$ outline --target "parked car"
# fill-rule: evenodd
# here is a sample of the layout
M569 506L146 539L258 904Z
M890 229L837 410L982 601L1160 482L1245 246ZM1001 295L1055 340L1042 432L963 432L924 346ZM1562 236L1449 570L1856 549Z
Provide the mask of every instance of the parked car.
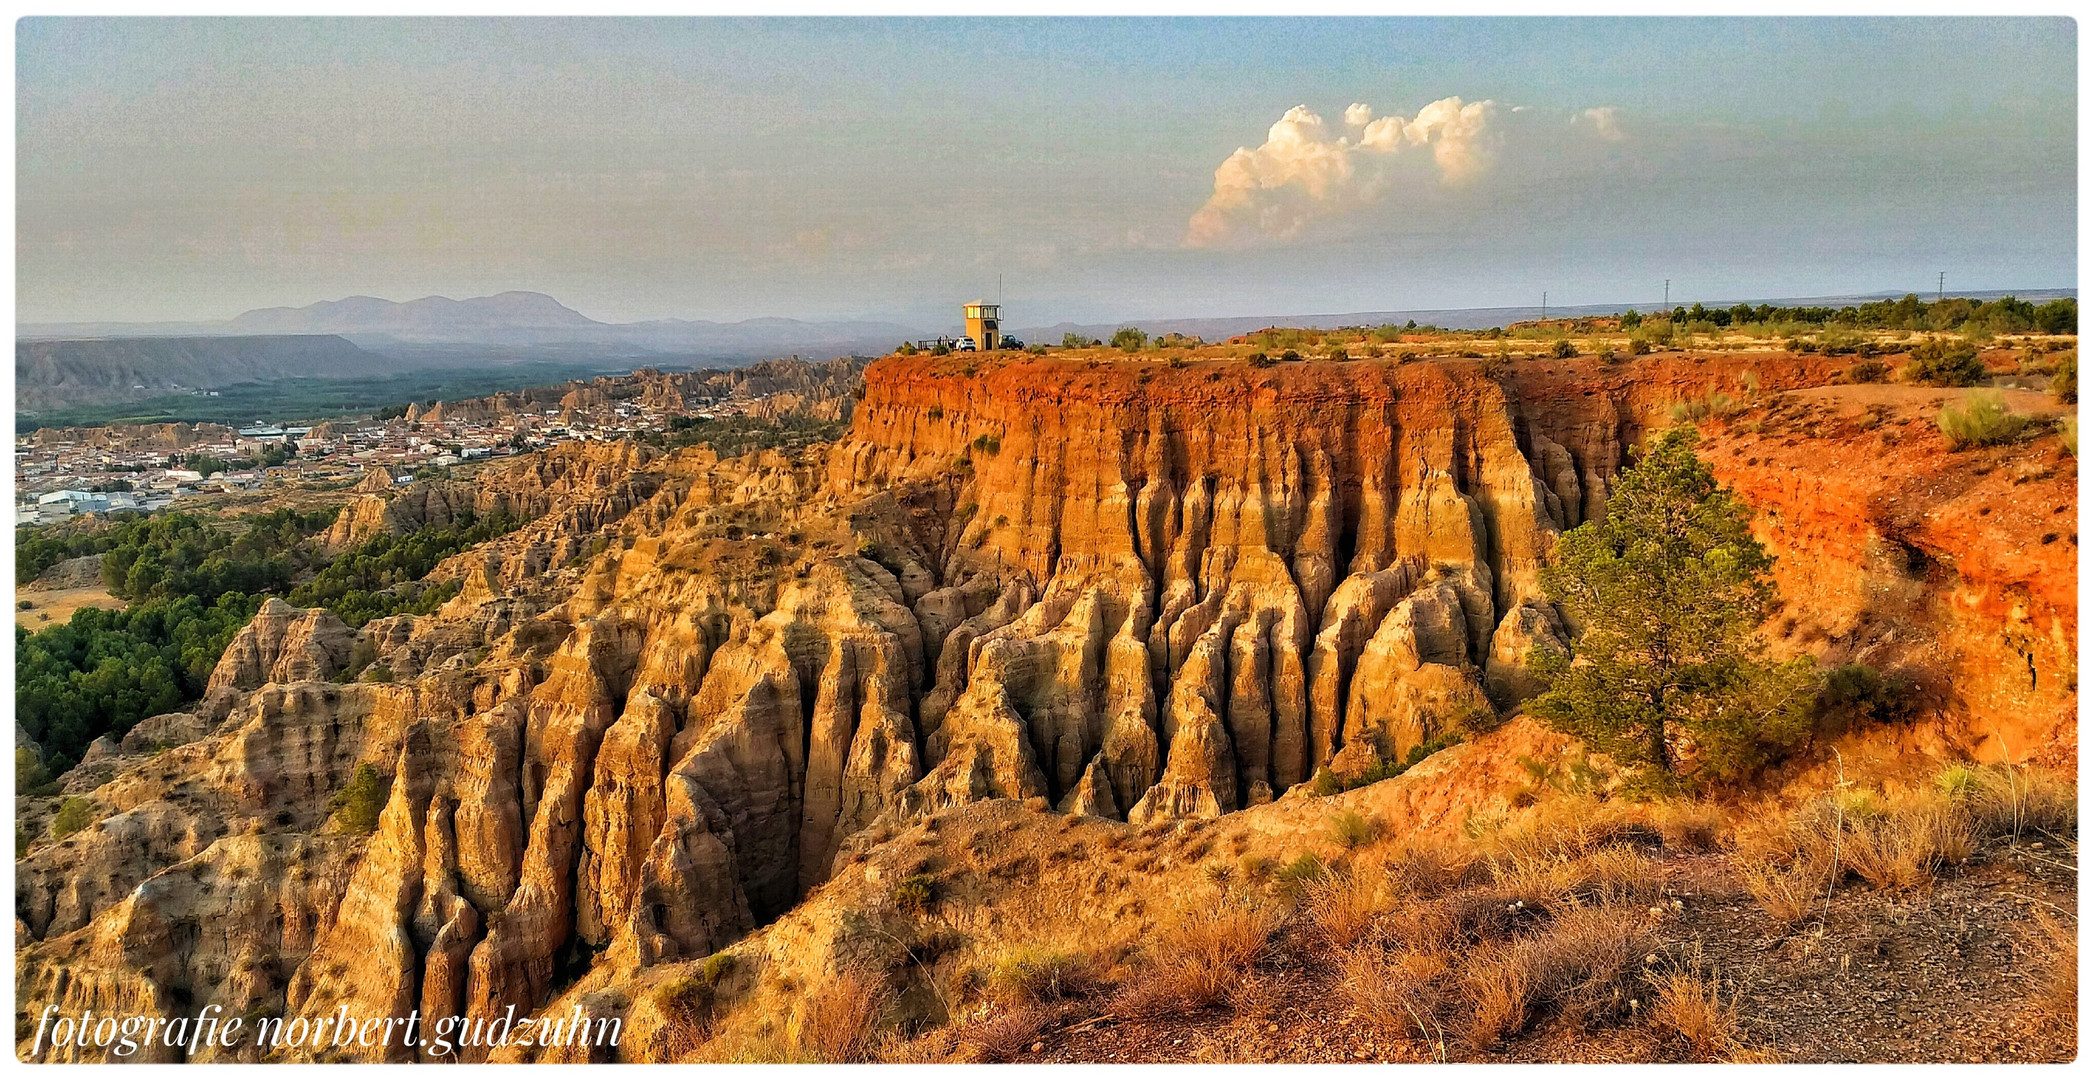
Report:
M970 336L963 336L957 339L954 348L958 351L978 351L976 341Z
M1021 350L1025 348L1024 342L1012 336L1003 336L999 348L1006 350Z

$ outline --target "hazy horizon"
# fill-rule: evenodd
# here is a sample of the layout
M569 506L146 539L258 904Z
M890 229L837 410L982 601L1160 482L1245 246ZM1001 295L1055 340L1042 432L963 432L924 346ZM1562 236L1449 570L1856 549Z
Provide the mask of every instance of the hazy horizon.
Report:
M18 22L18 324L205 321L362 294L396 300L540 291L597 320L794 318L948 322L953 304L998 290L1014 324L1522 306L1657 303L1666 277L1678 301L1930 291L1944 269L1949 291L2076 288L2076 25L2067 19L702 20L31 19Z

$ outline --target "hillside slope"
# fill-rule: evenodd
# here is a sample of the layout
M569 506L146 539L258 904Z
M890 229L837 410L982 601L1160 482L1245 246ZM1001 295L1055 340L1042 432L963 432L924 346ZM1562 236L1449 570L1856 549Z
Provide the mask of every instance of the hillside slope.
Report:
M26 414L78 405L142 400L177 392L226 387L232 383L296 378L350 378L384 374L402 369L400 362L363 350L339 336L321 334L52 340L27 340L17 342L16 409Z

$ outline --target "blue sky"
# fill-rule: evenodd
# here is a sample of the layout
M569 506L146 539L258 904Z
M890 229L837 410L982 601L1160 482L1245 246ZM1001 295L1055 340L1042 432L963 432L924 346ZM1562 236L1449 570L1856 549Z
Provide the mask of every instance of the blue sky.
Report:
M1963 289L2076 285L2076 26L2067 20L447 20L23 20L18 34L18 316L24 321L208 318L359 293L402 299L535 288L598 318L875 317L946 321L953 301L1002 289L1013 322L1469 306L1652 301L1668 276L1677 300L1928 287L1938 269Z

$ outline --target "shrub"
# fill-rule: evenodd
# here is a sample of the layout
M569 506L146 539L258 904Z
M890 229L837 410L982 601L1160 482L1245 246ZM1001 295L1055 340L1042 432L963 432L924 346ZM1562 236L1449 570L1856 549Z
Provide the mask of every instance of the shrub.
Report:
M1331 361L1340 362L1348 360L1349 356L1346 350L1341 347L1332 347L1327 354L1327 359Z
M2074 458L2076 457L2076 443L2077 421L2075 416L2063 416L2056 421L2056 429L2065 452Z
M54 839L62 840L92 825L95 821L93 804L86 799L75 796L68 796L62 801L58 811L51 821L50 830Z
M1300 897L1312 883L1322 878L1327 872L1327 867L1319 857L1309 852L1303 852L1277 869L1271 877L1282 895L1292 899Z
M896 885L893 896L896 906L905 913L913 915L925 915L935 901L936 881L934 875L916 874L908 877Z
M1652 810L1651 823L1658 831L1666 850L1689 851L1712 851L1719 845L1725 826L1725 819L1719 810L1704 804L1682 800L1662 802Z
M1952 449L1958 450L1973 446L1999 445L2016 439L2027 425L2027 418L2012 411L1998 391L1980 391L1969 395L1960 406L1945 405L1936 418L1937 425L1946 436Z
M1111 345L1128 353L1137 353L1148 345L1148 335L1143 331L1135 327L1124 327L1116 331L1111 339Z
M1518 945L1521 963L1528 970L1535 1004L1552 1004L1566 1015L1578 1020L1602 1012L1627 1012L1625 986L1632 970L1657 944L1632 911L1611 907L1579 907L1560 914L1544 932Z
M1641 335L1633 335L1628 339L1627 351L1632 356L1647 355L1651 350L1651 344L1648 338Z
M1617 358L1615 351L1610 344L1600 346L1596 352L1596 356L1601 364L1610 364L1615 363Z
M1788 851L1767 851L1752 855L1740 855L1733 865L1746 889L1765 911L1779 922L1792 924L1801 920L1830 887L1831 865L1828 851L1802 848Z
M1064 334L1062 347L1068 349L1078 349L1099 346L1101 342L1073 332Z
M975 438L972 443L973 449L992 456L1000 452L1000 437L992 433L983 433Z
M388 782L369 762L358 765L349 783L329 799L328 808L340 832L352 835L365 835L376 829L387 796Z
M1280 360L1286 362L1299 362L1302 358L1300 353L1293 349L1287 349L1280 355Z
M1912 686L1908 680L1896 675L1884 675L1866 664L1848 663L1836 666L1827 673L1815 704L1817 729L1821 734L1836 735L1865 724L1893 721L1906 715L1911 707Z
M1046 1003L1079 993L1094 984L1096 977L1092 959L1082 954L1028 945L1004 956L995 964L988 976L987 985L991 995L1008 1004Z
M1249 365L1254 368L1268 368L1275 363L1269 355L1261 351L1252 353L1248 358Z
M702 966L702 975L706 984L715 986L731 974L736 965L736 956L732 953L723 951L712 955L705 960Z
M1913 348L1903 372L1905 381L1918 385L1953 387L1975 386L1987 377L1986 369L1979 359L1976 348L1965 341L1951 345L1943 339L1933 339Z
M1846 839L1839 849L1840 863L1877 889L1911 888L1931 881L1939 864L1962 862L1969 855L1970 839L1968 824L1938 800L1927 800L1898 806L1885 812L1848 814L1845 818Z
M2076 403L2076 351L2072 350L2062 354L2055 364L2048 386L2049 394L2064 403Z
M45 797L59 793L59 782L36 752L25 746L18 746L15 751L16 787L18 795L33 797Z
M1329 831L1332 839L1345 849L1355 849L1370 843L1378 833L1377 823L1356 812L1347 810L1334 815L1329 821Z
M665 1017L681 1025L703 1029L709 1016L714 1002L714 991L711 985L701 979L685 976L665 981L653 991L652 1000Z
M1577 346L1568 338L1557 340L1552 346L1551 355L1556 358L1575 358L1578 354Z

